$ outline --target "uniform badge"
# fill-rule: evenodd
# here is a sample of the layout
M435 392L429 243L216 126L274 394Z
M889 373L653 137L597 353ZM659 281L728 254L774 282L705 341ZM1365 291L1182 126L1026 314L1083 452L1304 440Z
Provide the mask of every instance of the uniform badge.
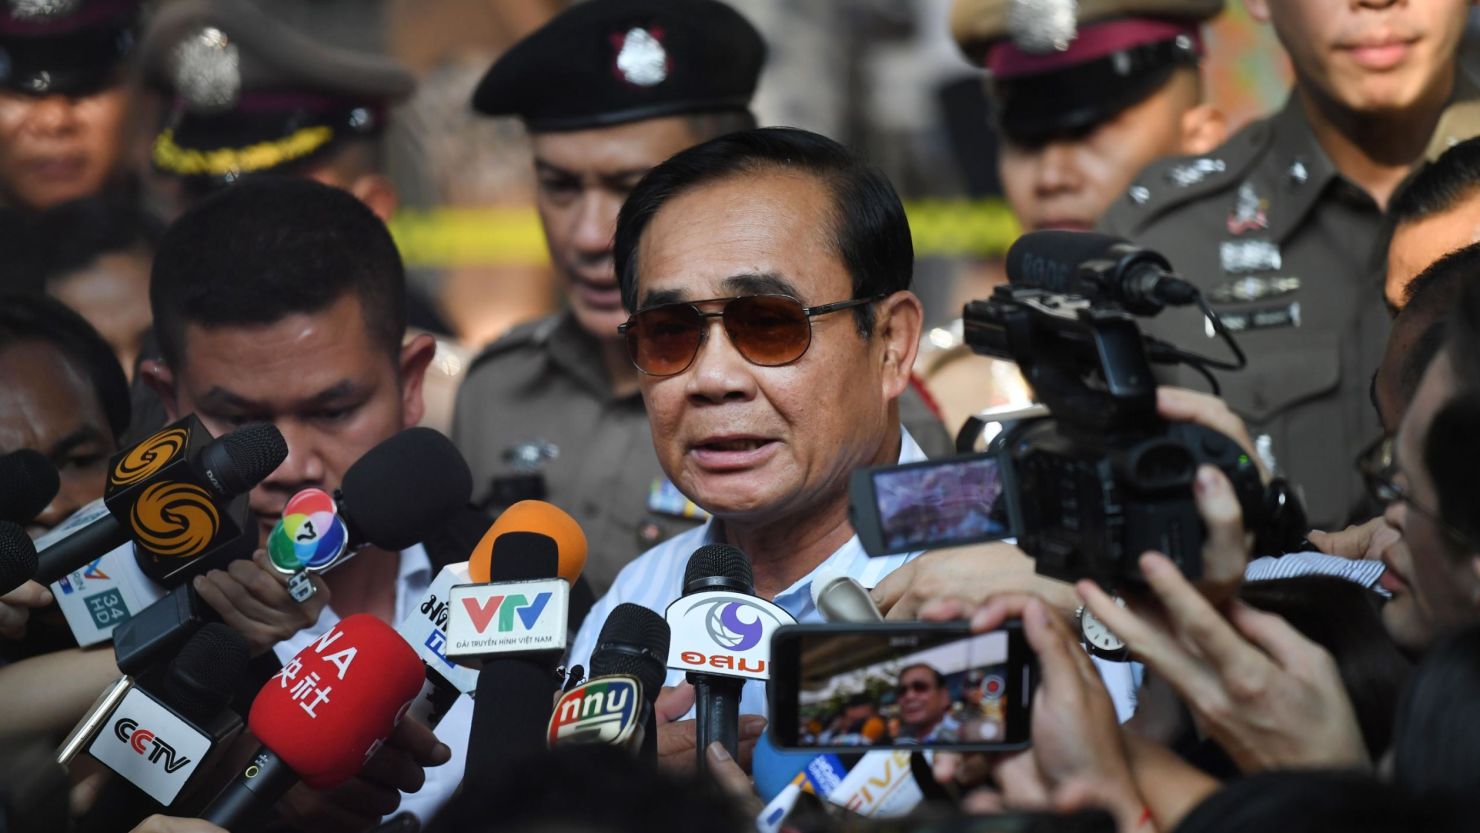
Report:
M559 455L559 447L543 439L537 439L514 445L504 451L502 457L517 472L534 472L540 470L547 461L557 459Z
M614 68L618 77L627 83L640 87L652 87L666 80L670 67L669 57L662 44L663 30L658 28L647 29L634 26L623 34L612 36L613 45L618 49Z
M10 13L13 18L20 20L31 20L36 21L69 15L76 11L80 0L9 0Z
M1231 312L1227 311L1219 313L1219 317L1228 331L1236 333L1252 330L1301 326L1301 304L1297 300L1289 303L1282 303L1250 310Z
M1259 271L1273 271L1281 268L1282 260L1280 249L1273 243L1263 240L1222 241L1219 248L1221 268L1226 273L1235 274Z
M1269 205L1268 200L1259 196L1252 184L1246 182L1239 187L1235 205L1227 220L1227 227L1230 234L1241 235L1249 231L1268 228L1267 210Z
M701 521L709 519L709 513L690 500L667 478L660 477L651 482L647 506L649 512Z
M214 27L204 27L178 44L175 50L175 86L180 95L196 109L207 111L223 111L231 108L237 101L241 91L240 58L238 48L221 30Z
M1254 302L1276 298L1298 291L1301 286L1301 278L1292 276L1277 276L1266 277L1250 275L1222 283L1212 288L1207 295L1210 301L1221 304Z
M1223 173L1226 169L1226 163L1222 159L1202 158L1190 162L1174 166L1167 171L1165 175L1168 182L1180 188L1186 188L1202 182L1209 176L1216 173Z
M1309 172L1307 167L1302 160L1297 159L1293 161L1288 170L1289 179L1292 185L1297 186L1304 185L1308 180L1309 176Z
M1006 23L1009 34L1015 45L1024 52L1039 54L1066 51L1077 36L1077 0L1009 0Z

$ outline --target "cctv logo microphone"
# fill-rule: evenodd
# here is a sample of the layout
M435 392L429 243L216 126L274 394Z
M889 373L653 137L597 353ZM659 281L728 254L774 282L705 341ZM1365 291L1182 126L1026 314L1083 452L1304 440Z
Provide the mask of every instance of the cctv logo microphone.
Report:
M334 787L357 774L399 723L423 683L424 667L414 651L388 626L366 613L349 616L301 651L267 682L252 704L247 724L262 745L236 779L219 794L201 818L229 830L251 829L251 821L266 812L298 780L317 790Z
M671 638L666 620L648 608L624 602L614 608L603 625L590 661L591 679L565 693L557 702L549 723L548 742L551 748L569 745L602 744L633 748L641 759L656 765L656 730L653 719L653 708L666 676L665 662Z
M796 624L794 618L779 606L755 596L750 560L739 550L726 544L710 544L697 549L686 566L683 596L668 606L665 617L672 634L667 667L686 671L696 690L698 720L696 752L700 771L707 769L706 748L714 740L720 740L733 756L738 752L738 703L746 679L768 680L771 636L782 625Z

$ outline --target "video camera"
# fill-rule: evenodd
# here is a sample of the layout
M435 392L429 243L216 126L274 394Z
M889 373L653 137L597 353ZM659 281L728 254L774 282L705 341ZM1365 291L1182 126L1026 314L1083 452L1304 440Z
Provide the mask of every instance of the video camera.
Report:
M1242 351L1194 286L1174 275L1164 257L1104 235L1064 232L1035 232L1020 237L1007 254L1008 285L999 286L989 299L969 302L964 311L964 339L975 353L1015 361L1048 414L1005 424L984 453L932 463L858 470L852 475L850 511L866 549L873 555L1017 536L1017 546L1036 559L1036 572L1066 581L1089 577L1107 586L1144 583L1136 563L1145 550L1163 551L1190 579L1201 577L1204 530L1191 490L1199 465L1214 464L1230 478L1260 555L1291 550L1307 531L1302 507L1281 479L1264 486L1256 464L1233 439L1199 425L1167 422L1158 415L1153 362L1191 364L1217 386L1207 368L1237 370L1245 365ZM1232 364L1192 354L1142 334L1134 316L1157 314L1164 306L1197 304L1236 357ZM900 480L908 468L910 486Z

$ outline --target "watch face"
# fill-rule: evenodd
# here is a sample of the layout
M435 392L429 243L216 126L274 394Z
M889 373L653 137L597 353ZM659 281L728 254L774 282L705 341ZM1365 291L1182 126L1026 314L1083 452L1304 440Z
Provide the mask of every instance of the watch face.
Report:
M1079 623L1082 641L1092 654L1103 659L1124 660L1128 654L1127 645L1086 607L1079 611ZM1124 600L1117 596L1114 601L1121 607L1125 606Z

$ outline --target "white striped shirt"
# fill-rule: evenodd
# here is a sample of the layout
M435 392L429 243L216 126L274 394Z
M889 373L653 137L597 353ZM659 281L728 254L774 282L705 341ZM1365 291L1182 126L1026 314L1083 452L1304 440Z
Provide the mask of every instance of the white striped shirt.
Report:
M612 609L624 602L637 603L662 615L670 604L682 596L684 571L694 551L705 544L724 542L723 531L716 519L712 518L704 524L657 545L623 568L608 591L594 606L585 619L567 656L567 667L574 663L587 667L598 635ZM820 571L851 576L867 588L874 588L887 574L921 554L916 552L879 557L868 556L856 534L812 571L778 594L772 601L787 611L800 623L818 623L824 621L812 601L811 582ZM743 689L740 710L742 714L767 715L765 682L747 681ZM901 427L901 448L898 463L920 462L927 458L905 428ZM669 669L666 685L676 685L685 679L685 671Z

